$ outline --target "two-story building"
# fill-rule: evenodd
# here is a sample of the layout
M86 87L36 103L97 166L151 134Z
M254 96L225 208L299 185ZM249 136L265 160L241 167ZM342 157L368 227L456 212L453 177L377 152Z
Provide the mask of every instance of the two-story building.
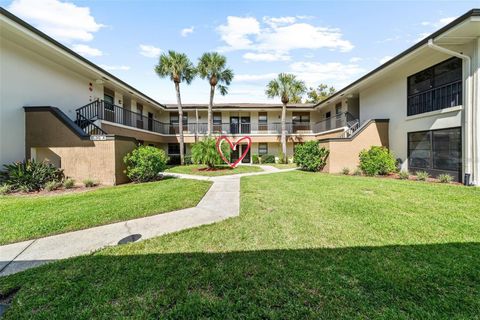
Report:
M187 155L194 142L207 134L207 104L184 104L184 119L179 119L176 105L166 105L156 101L33 27L2 8L0 14L1 39L0 72L0 164L30 158L47 160L64 169L66 174L76 179L93 178L105 184L125 183L123 156L139 144L152 145L164 149L173 161L179 160L179 125L183 126ZM449 173L457 180L479 183L480 165L479 109L480 10L474 9L467 13L327 99L316 105L303 104L289 105L287 109L287 156L292 158L295 144L315 139L331 151L325 171L338 172L347 167L354 169L358 164L358 152L373 145L387 146L394 152L402 169L411 171L426 170L432 174ZM213 116L213 135L229 135L233 140L246 135L252 137L253 145L244 162L249 164L254 154L279 156L281 129L281 104L243 103L215 104ZM242 145L231 157L236 158L244 150Z

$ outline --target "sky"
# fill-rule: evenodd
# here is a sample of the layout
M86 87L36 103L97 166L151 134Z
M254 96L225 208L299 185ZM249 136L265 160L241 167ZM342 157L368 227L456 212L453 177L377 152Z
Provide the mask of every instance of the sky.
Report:
M37 0L0 1L0 5L75 51L161 103L176 103L173 83L168 79L160 79L154 71L159 55L170 50L186 53L195 65L202 53L216 51L226 56L228 65L235 75L226 97L216 93L215 102L279 102L265 97L265 85L280 72L293 73L309 87L315 87L321 83L340 89L414 44L472 8L480 8L480 1L263 1L259 0L235 1L161 1L105 0L89 1ZM181 84L182 103L208 103L209 85L206 80L196 78L191 85Z

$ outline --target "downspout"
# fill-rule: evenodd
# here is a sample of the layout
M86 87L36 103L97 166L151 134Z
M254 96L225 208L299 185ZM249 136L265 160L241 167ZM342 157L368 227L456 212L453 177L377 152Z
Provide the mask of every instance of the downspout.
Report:
M473 93L472 82L471 59L468 55L465 55L449 49L440 46L434 43L433 39L429 39L427 44L430 48L461 59L465 62L465 66L463 76L465 82L464 105L465 115L464 119L465 137L465 151L464 174L470 174L472 183L478 179L477 175L478 173L473 171L473 164L475 163L474 154L472 150L473 140L473 129L472 116L473 108L472 99Z

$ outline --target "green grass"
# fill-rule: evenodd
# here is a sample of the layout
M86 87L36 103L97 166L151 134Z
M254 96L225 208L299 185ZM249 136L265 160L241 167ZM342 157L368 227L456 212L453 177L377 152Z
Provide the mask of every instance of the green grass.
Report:
M209 171L211 170L204 170L208 167L201 165L185 165L183 166L173 166L166 170L166 172L185 174L199 175L206 176L220 176L238 174L244 173L259 172L264 171L260 167L256 166L244 165L240 165L233 169L226 165L217 166L215 170Z
M242 178L241 216L217 224L205 226L141 242L103 250L93 254L47 265L5 278L0 278L0 290L4 295L19 288L5 319L58 318L129 318L308 319L478 319L480 302L480 188L385 179L293 172Z
M270 165L279 169L284 169L297 168L298 166L294 163L289 163L287 164L264 164L266 165Z
M211 184L210 182L179 179L166 179L157 182L101 188L93 191L61 195L28 197L16 196L0 196L0 244L10 243L100 225L195 206L206 192Z

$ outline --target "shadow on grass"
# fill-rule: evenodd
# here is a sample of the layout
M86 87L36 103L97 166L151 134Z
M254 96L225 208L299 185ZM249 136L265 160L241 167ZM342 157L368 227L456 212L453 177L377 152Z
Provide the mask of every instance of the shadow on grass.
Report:
M0 278L0 289L4 296L11 290L19 289L5 319L40 318L111 318L122 317L145 318L265 318L288 319L313 318L435 318L478 318L480 307L480 243L450 243L445 244L324 249L276 250L217 253L180 253L110 256L116 249L89 256L80 257L47 265L5 278ZM135 249L134 245L122 248Z

